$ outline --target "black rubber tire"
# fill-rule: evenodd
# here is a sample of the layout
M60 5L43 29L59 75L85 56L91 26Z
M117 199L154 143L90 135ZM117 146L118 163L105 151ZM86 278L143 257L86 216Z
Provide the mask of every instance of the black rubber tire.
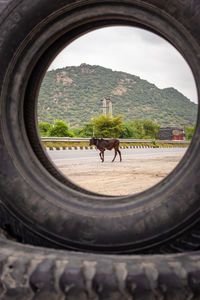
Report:
M200 299L200 253L197 252L190 255L184 254L179 255L127 256L110 256L91 254L78 253L58 250L57 251L48 249L29 246L25 247L14 242L8 242L0 239L0 299L7 300L13 299L18 300L26 300L31 299L40 300L55 300L59 299L76 300L101 300L132 300L130 299L143 300L165 299L173 300Z
M0 222L3 227L23 242L54 247L110 253L157 253L200 249L199 233L200 163L200 133L198 116L197 127L191 146L181 162L171 174L156 186L140 194L123 197L108 197L89 192L80 188L62 176L49 160L39 140L36 117L36 101L40 84L45 72L54 56L66 45L82 34L96 28L111 25L124 25L137 26L148 29L162 36L173 44L187 60L193 72L199 94L200 88L200 23L199 18L200 8L199 1L191 0L178 1L154 0L99 1L95 0L82 1L14 0L7 2L0 0L0 7L2 14L0 21L0 30L1 34L0 47L1 66L0 71L0 152L1 160L0 183Z

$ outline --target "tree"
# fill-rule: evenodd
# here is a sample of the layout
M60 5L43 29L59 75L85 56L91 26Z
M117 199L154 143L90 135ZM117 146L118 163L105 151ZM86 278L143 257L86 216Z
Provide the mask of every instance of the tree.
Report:
M120 137L121 134L123 130L123 116L121 115L117 116L113 118L112 119L110 115L104 116L105 115L101 115L98 117L93 119L94 129L95 136L100 137L105 137L103 138L110 137L116 138Z
M126 122L124 123L123 124L123 130L120 136L122 138L128 139L129 138L137 139L138 138L137 133L137 131L136 126L135 128L131 122Z
M143 126L143 120L137 119L135 120L134 121L130 123L132 127L133 126L136 130L136 138L141 139L143 139L145 135L144 129Z
M83 128L74 129L73 131L75 136L84 137L92 137L93 135L94 128L94 124L92 123L85 123L83 126Z
M160 126L151 120L145 120L143 124L144 131L145 133L145 137L158 139L159 131Z
M74 136L72 132L69 129L69 127L64 121L58 120L54 122L54 126L51 128L50 128L49 132L49 136L54 137L54 136L57 137L72 137Z
M53 126L53 125L47 122L41 122L38 124L40 135L41 136L43 137L48 136L49 132L49 131Z
M191 140L193 136L195 128L196 127L187 127L186 130L186 138L187 140Z

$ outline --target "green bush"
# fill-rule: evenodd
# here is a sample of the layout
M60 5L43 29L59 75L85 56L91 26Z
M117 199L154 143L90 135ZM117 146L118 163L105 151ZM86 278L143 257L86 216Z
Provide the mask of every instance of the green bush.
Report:
M83 128L73 129L73 132L76 137L92 137L94 133L94 124L92 123L85 123L83 126Z
M48 135L51 137L72 137L74 136L72 132L69 129L69 127L64 121L58 120L56 122L55 120L54 126L52 126L48 132Z
M153 139L158 139L159 131L160 126L151 120L145 120L143 124L144 132L145 132L145 136L147 136Z
M104 138L109 137L116 138L120 137L121 134L123 130L123 116L121 115L117 116L113 118L112 119L110 115L104 116L105 115L100 115L100 116L93 119L94 129L94 133L96 137Z
M196 127L187 127L186 130L186 138L187 140L191 140L193 136L195 128Z
M44 137L48 136L49 132L49 131L53 126L53 125L47 122L41 122L38 124L40 135L40 136Z

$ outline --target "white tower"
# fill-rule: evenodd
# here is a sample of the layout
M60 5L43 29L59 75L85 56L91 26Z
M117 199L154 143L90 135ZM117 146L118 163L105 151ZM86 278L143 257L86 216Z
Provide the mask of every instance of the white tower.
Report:
M110 98L103 98L103 100L101 100L102 102L103 115L106 116L107 114L107 108L110 115L112 119L113 116L112 113L112 100L111 102Z
M106 116L107 114L107 99L105 98L104 97L102 101L101 99L102 103L103 115Z
M109 112L111 119L113 117L112 112L112 101L109 99L107 99L107 100L109 104Z

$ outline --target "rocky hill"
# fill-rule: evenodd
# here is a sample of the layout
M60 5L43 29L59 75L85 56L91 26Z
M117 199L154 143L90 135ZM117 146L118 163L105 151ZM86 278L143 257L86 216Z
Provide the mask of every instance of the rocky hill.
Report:
M197 104L192 102L177 90L173 88L160 89L147 81L140 78L140 77L122 72L114 71L100 66L92 65L82 64L77 67L68 67L47 72L42 83L39 96L38 107L38 118L40 122L52 122L57 119L63 120L72 126L77 127L86 122L90 122L92 118L102 113L102 104L101 100L105 97L109 97L113 103L113 115L124 114L124 121L139 119L151 119L161 125L192 126L195 124L197 112Z

